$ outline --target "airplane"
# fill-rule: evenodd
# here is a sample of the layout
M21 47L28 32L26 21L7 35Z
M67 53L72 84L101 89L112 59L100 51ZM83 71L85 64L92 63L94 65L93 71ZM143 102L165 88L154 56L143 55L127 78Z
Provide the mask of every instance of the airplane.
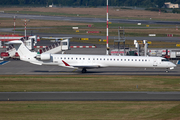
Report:
M45 53L39 54L35 52L31 52L24 44L22 41L11 41L6 44L13 44L20 57L20 60L29 62L33 64L40 65L56 65L69 68L73 68L77 69L77 68L82 70L82 73L86 73L87 71L87 69L99 68L110 67L135 67L140 68L138 67L145 68L165 68L167 73L169 69L175 69L173 68L177 66L173 63L164 58L160 57L139 56L121 56L101 55L91 55L71 54L57 54Z

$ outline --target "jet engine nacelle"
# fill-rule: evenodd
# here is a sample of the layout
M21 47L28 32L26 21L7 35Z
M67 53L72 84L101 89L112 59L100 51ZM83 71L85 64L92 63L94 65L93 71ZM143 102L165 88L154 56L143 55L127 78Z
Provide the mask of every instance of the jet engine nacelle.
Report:
M50 60L51 56L51 54L49 53L44 53L37 55L36 58L42 60Z

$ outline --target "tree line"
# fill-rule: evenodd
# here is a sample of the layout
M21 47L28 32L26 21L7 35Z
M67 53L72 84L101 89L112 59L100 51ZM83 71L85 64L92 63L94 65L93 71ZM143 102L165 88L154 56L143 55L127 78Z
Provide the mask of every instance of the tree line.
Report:
M36 5L36 6L41 5L48 6L48 5L53 3L54 5L61 6L82 6L93 7L102 6L106 6L106 0L0 0L0 5L33 5L31 6ZM146 7L156 7L154 6L161 8L164 4L164 2L170 2L176 4L180 4L180 0L109 0L109 6L129 6Z

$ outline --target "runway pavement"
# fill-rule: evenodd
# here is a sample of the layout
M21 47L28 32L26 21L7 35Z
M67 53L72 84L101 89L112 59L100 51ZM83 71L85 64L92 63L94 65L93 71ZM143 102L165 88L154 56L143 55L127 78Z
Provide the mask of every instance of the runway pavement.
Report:
M3 75L36 75L40 74L49 75L77 75L81 74L90 75L158 75L175 76L179 76L180 74L180 66L178 65L174 70L170 70L168 74L164 71L167 69L159 69L147 68L145 71L145 68L131 68L113 67L104 68L94 69L89 69L88 68L87 73L81 73L81 70L77 70L63 67L55 66L40 66L18 60L17 61L13 60L6 63L7 64L0 65L0 74Z
M57 66L42 66L31 64L31 63L18 60L11 60L7 62L5 62L1 61L0 63L4 63L5 64L0 64L0 74L2 75L7 74L5 75L11 74L15 75L17 74L21 75L26 74L38 74L55 75L78 74L82 74L81 71L82 70L77 70L63 67ZM173 76L171 75L179 76L180 74L180 65L178 65L174 70L170 70L169 73L165 73L166 69L160 69L146 68L148 69L142 68L131 68L113 67L104 68L94 69L88 69L86 74L93 75L162 75ZM102 55L106 53L106 49L104 45L101 45L97 48L91 49L93 48L85 49L72 49L65 52L67 54L91 54ZM76 43L72 43L72 45L78 44ZM177 62L175 61L171 61L175 63ZM3 51L1 48L0 52ZM46 42L43 44L47 44ZM90 45L92 44L87 44Z
M126 40L141 40L156 41L171 42L178 42L180 41L180 37L150 37L146 36L148 37L126 37ZM106 39L106 36L89 35L85 35L69 34L50 34L40 33L36 33L42 37L46 36L47 37L53 37L51 36L56 37L67 37L82 38L93 38L102 39ZM109 39L114 40L114 39L118 39L118 37L116 36L109 36Z
M49 16L37 15L33 15L17 14L12 14L0 13L0 17L3 18L14 18L12 17L16 16L16 18L21 19L25 19L23 18L30 19L47 20L53 20L68 21L85 22L90 22L88 23L97 22L106 22L106 17L104 18L89 18L79 17L81 16L77 17L70 17L54 16ZM149 20L135 20L119 19L113 19L109 18L109 21L113 23L134 23L138 24L136 23L151 24L162 24L175 25L180 24L180 22L178 21L165 21Z
M66 37L81 38L97 38L97 40L100 39L106 39L106 36L91 35L85 34L86 35L70 34L63 34L47 33L42 33L38 31L34 30L32 31L36 31L35 34L35 35L39 35L41 37ZM156 41L171 42L178 42L180 41L180 37L148 37L150 36L144 37L130 37L126 36L126 40L141 40ZM7 32L14 33L14 28L0 28L0 32ZM39 29L39 27L35 28L35 27L31 28L27 28L27 32L28 35L32 34L31 33L31 31L29 30L28 29L35 29ZM111 40L118 39L118 36L109 36L110 41ZM24 31L16 31L16 35L17 33L20 34L24 34ZM15 28L18 29L25 29L23 28ZM47 27L42 27L42 29L44 29Z
M180 99L180 92L0 92L0 101L179 101Z

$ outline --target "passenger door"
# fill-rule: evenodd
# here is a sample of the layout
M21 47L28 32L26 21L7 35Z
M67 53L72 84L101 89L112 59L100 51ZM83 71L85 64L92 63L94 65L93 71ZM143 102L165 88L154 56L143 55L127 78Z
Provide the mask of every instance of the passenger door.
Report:
M157 59L154 59L153 64L154 67L157 67L158 66L158 62Z

